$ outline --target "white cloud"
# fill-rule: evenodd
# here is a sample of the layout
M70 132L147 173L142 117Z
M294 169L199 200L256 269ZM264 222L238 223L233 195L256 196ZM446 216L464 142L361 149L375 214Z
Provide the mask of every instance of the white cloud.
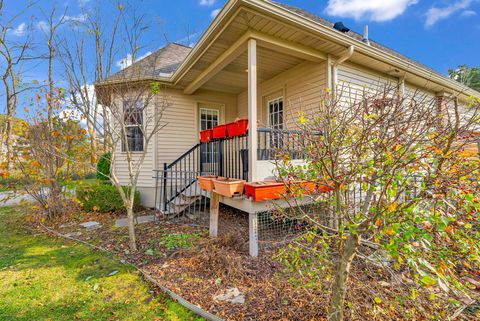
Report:
M213 20L218 14L221 10L222 9L216 9L212 11L210 15Z
M43 32L44 32L48 31L49 27L48 23L46 21L42 20L38 21L36 25L37 29L38 29Z
M132 56L131 54L127 54L127 56L117 61L116 64L120 69L124 69L131 65L132 65L133 61L132 60ZM153 53L150 51L145 54L137 58L135 61L138 61L148 56Z
M199 3L202 6L211 6L215 4L215 0L200 0Z
M16 36L23 36L25 34L26 28L26 23L21 23L15 28L11 30L11 34L15 35Z
M409 6L417 4L419 0L329 0L327 8L325 9L326 13L332 16L336 16L350 18L357 20L363 19L380 22L391 20L403 14Z
M76 16L63 15L65 16L62 17L63 21L80 22L85 22L87 19L87 15L85 14L80 14Z
M461 16L468 17L477 15L477 13L475 11L471 10L466 10L462 12L461 15Z
M441 20L450 17L454 13L458 11L466 9L472 4L472 0L460 0L462 1L457 1L447 6L440 8L436 7L432 7L427 11L426 16L425 26L430 27L437 23L437 22Z

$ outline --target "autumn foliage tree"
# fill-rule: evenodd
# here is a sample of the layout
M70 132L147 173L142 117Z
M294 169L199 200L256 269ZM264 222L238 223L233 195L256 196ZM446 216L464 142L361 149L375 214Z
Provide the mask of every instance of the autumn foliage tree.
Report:
M307 211L298 206L293 217L308 221L315 230L279 255L293 273L300 272L302 283L311 287L315 280L331 280L329 320L344 320L345 299L349 291L351 268L356 259L391 271L392 277L407 276L413 283L399 282L411 292L408 304L426 307L431 303L415 299L419 292L430 293L429 297L445 304L444 314L457 302L466 306L474 302L465 287L469 283L465 277L478 271L480 259L480 232L478 228L480 215L479 160L463 153L465 147L476 142L475 130L479 129L479 100L472 98L468 105L462 106L455 97L439 101L417 94L408 97L402 95L394 88L387 88L379 92L364 91L360 94L345 86L334 94L326 92L320 105L312 110L300 113L298 126L307 158L305 164L297 165L289 160L288 147L283 151L283 158L277 165L279 173L286 179L293 177L331 187L331 192L312 197L304 193L294 194L287 200L295 206L299 199L311 197L311 202L318 204L322 211ZM371 299L377 309L384 300L379 293Z
M70 202L67 191L62 185L71 178L73 174L80 174L88 170L89 166L85 165L88 161L88 145L85 131L79 122L69 118L66 114L61 111L61 99L62 91L58 90L54 95L45 90L39 93L32 104L34 111L24 136L25 146L15 154L15 166L21 173L25 180L24 191L33 197L49 219L68 211Z

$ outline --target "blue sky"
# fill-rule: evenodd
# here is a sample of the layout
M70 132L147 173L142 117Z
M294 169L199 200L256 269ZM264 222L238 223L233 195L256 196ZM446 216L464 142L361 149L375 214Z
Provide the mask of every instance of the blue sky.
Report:
M461 64L480 67L480 0L323 0L282 0L282 2L302 8L333 21L342 21L350 28L361 33L365 24L369 25L371 38L433 68L443 74L447 74L447 70ZM137 2L141 10L147 14L151 28L145 38L146 47L142 49L141 55L156 50L168 41L186 44L194 44L203 31L208 27L215 15L226 0L144 0ZM71 20L82 19L81 7L90 7L95 0L59 0L55 1L41 0L38 4L16 20L9 34L11 41L20 40L29 33L34 37L38 50L45 46L45 38L42 31L44 16L40 7L47 13L54 4L60 16L65 11ZM25 80L33 79L44 80L46 69L45 63L24 66L27 73ZM8 17L25 7L29 0L6 0L4 18ZM0 99L0 113L4 108L4 104ZM56 75L61 79L61 72L57 68ZM120 54L125 56L127 52Z

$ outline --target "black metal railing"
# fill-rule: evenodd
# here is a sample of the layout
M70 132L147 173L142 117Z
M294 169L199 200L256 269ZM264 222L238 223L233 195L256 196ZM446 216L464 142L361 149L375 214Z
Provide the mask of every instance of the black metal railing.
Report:
M176 205L182 196L188 198L187 194L196 189L197 175L211 175L248 180L248 136L242 136L214 140L209 142L197 144L170 164L164 163L163 169L155 170L156 187L155 202L157 208L167 212L176 206L182 208ZM259 128L257 134L257 160L273 160L287 152L293 160L305 158L303 137L299 131Z

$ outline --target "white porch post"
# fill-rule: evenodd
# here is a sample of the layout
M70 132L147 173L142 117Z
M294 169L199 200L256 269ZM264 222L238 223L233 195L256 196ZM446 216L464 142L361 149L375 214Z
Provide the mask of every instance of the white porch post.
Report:
M255 39L249 39L248 44L248 111L249 129L248 144L249 148L248 153L248 164L249 168L248 179L251 182L257 180L257 171L256 167L257 159L257 148L258 150L257 141L257 43Z

